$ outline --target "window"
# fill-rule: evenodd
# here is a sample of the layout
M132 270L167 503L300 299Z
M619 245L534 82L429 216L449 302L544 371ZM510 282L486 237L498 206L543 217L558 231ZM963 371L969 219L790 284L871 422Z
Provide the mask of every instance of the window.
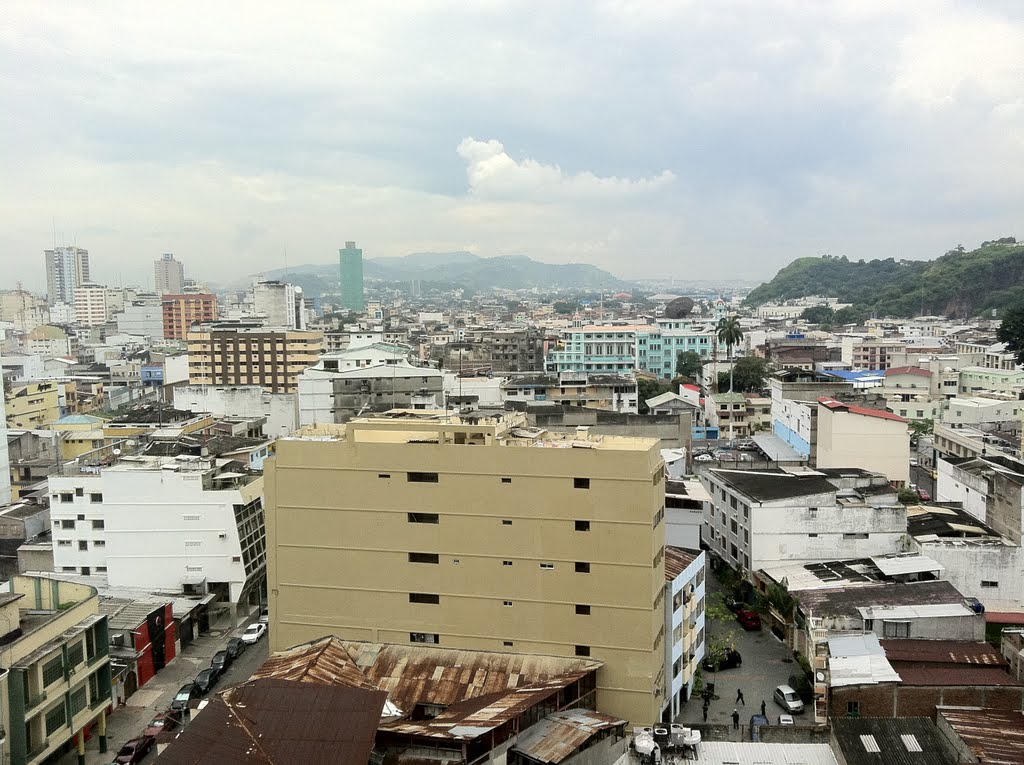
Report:
M555 563L543 562L539 564L541 569L548 570L553 570L555 567Z
M67 656L68 658L68 664L70 667L74 667L83 662L83 642L78 642L68 646Z
M883 637L890 638L909 638L910 634L910 621L883 621Z
M82 487L76 487L75 490L75 496L78 497L84 497L84 488Z
M588 562L583 562L577 561L575 564L575 573L590 573L591 569L591 564Z
M378 479L387 479L391 478L391 475L386 473L382 473L378 474Z
M93 542L93 546L96 547L105 547L105 540L94 540Z
M439 483L439 477L437 473L427 472L407 472L407 482L432 483Z
M106 573L107 571L107 567L105 566L97 566L95 569L97 573Z
M869 539L869 533L843 533L843 539L853 540L854 539Z
M438 634L411 632L410 635L410 642L415 643L439 644L439 636Z
M502 563L503 567L510 567L513 565L513 561L509 560L503 560Z
M416 563L439 564L439 555L431 553L423 553L411 552L407 554L409 563Z
M738 533L738 525L736 520L731 520L730 523L730 527L731 531L734 535Z
M42 672L42 680L44 688L52 684L64 676L62 658L58 656L43 665Z
M995 588L999 586L998 581L990 580L981 580L980 585L984 588Z
M851 716L859 716L860 712L860 706L859 701L847 701L847 714Z
M590 478L574 478L574 488L579 489L590 489Z
M588 657L591 655L591 651L590 646L584 645L575 645L575 656Z
M62 492L60 495L60 501L63 503L68 503L73 502L73 497L72 493L66 492Z
M88 551L88 541L84 540L80 540L78 543L78 549L81 551Z
M818 533L808 533L807 537L808 536L810 538L815 538L819 536Z
M409 593L409 603L428 604L439 604L439 595L426 593Z
M512 521L511 519L503 519L502 521L502 525L505 526L511 526L513 522Z
M656 528L662 521L664 517L665 512L665 508L663 506L655 515L652 522L652 528Z
M591 605L575 604L575 613L578 615L591 615Z
M75 521L73 520L65 519L60 521L60 525L62 529L75 529Z
M105 524L104 520L92 520L91 525L92 523L92 529L97 530L105 528Z
M85 521L86 519L85 515L83 514L78 514L75 518L79 521Z
M103 501L103 497L102 493L90 493L89 498L91 503L100 503Z
M512 479L510 478L505 477L501 478L501 483L506 484L510 484L512 483Z
M439 524L439 518L438 514L432 513L419 513L411 512L407 514L407 519L409 523Z
M62 702L46 713L45 720L45 725L46 735L51 735L66 724L65 707L63 702Z
M575 523L575 530L581 532L590 532L590 521L577 520Z
M503 641L503 647L513 647L513 642L511 641Z
M513 607L513 601L509 600L504 600L503 602L503 606L506 607Z

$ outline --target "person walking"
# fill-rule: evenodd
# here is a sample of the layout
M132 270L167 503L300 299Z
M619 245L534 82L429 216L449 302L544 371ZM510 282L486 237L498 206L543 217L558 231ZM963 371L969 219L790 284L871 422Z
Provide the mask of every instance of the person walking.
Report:
M705 703L702 710L703 714L703 723L707 723L708 719L709 709L709 704Z
M740 716L738 710L738 709L734 708L732 715L733 725L733 730L739 730L739 725Z
M761 716L766 716L766 704L764 700L762 700L760 707L761 712Z
M736 704L740 704L745 705L745 701L743 693L741 689L737 689Z

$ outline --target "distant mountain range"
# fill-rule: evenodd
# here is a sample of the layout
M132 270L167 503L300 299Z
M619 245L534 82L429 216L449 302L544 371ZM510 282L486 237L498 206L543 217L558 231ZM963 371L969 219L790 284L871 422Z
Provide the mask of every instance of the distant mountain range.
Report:
M1001 309L1024 302L1024 246L1011 236L983 243L976 250L955 249L931 261L885 260L851 261L844 257L810 257L797 259L779 271L773 279L750 292L745 302L753 307L768 302L818 295L837 298L842 302L852 304L851 317L876 316L909 317L920 315L941 315L956 318L969 318L993 309Z
M629 285L608 272L588 264L552 264L539 262L525 256L503 256L484 258L468 252L422 252L399 257L364 259L364 279L406 284L416 279L426 288L432 284L463 287L478 290L500 288L513 290L534 288L591 290L596 289L621 289ZM335 262L327 264L309 264L264 272L265 278L278 279L287 278L314 295L337 291L339 280L339 265Z

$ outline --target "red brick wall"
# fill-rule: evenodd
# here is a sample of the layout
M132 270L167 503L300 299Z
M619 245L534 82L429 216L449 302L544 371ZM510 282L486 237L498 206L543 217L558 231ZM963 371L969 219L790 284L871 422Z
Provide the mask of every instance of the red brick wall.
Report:
M935 719L937 706L977 706L996 709L1024 711L1024 687L983 686L979 687L951 686L912 686L892 684L841 687L833 689L830 695L830 715L835 716L846 716L848 701L859 701L861 717L906 717L923 716Z

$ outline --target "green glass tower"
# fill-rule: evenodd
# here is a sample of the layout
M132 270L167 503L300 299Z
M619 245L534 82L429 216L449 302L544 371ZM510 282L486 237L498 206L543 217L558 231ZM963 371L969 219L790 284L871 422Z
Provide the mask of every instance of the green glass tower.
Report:
M339 250L340 256L340 294L342 307L351 311L361 312L365 310L365 304L363 290L363 273L362 250L357 248L354 241L347 241L344 249Z

